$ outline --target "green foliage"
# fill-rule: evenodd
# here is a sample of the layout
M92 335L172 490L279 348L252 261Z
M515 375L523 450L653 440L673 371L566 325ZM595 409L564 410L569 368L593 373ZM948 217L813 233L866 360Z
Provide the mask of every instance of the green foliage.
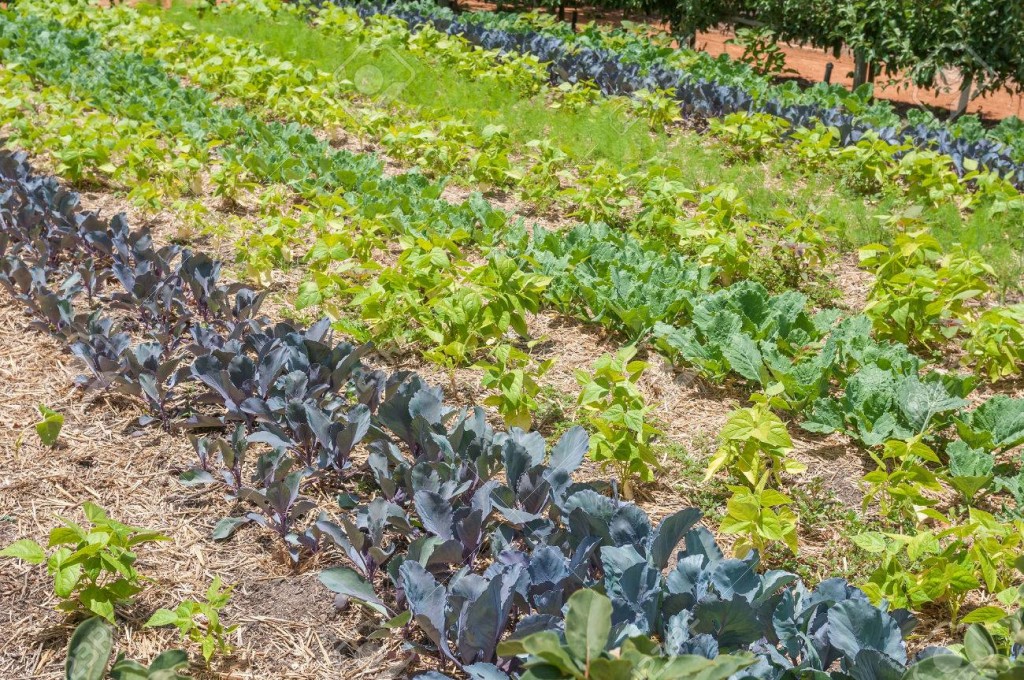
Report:
M957 432L970 446L982 448L988 451L1006 451L1024 443L1024 399L1017 399L1002 395L995 395L974 409L961 414L956 419Z
M843 0L839 2L811 3L800 0L658 0L646 4L645 8L669 20L676 32L686 36L725 23L737 24L738 17L753 18L767 29L775 32L777 39L834 50L847 46L866 61L891 74L904 73L907 80L924 87L943 88L941 72L958 70L976 82L984 91L1005 86L1017 87L1024 67L1024 51L1017 45L1007 47L990 38L1001 30L1015 36L1024 31L1024 13L1016 0L950 0L934 3L922 3L911 0Z
M42 443L47 446L54 446L59 436L64 423L64 416L42 404L39 404L38 408L42 417L41 421L35 424L35 429Z
M926 230L920 229L896 236L892 245L873 244L860 249L861 266L874 270L875 280L869 295L865 313L873 320L876 332L882 337L925 349L935 348L957 335L963 322L972 318L971 304L990 290L986 279L994 273L979 254L958 249L945 253L936 239Z
M855 371L847 380L842 398L824 398L817 400L802 427L810 431L822 433L842 431L868 446L879 446L892 439L907 440L919 435L927 435L950 424L957 411L968 404L963 398L973 389L973 380L932 372L918 378L916 360L902 365L898 348L888 348L876 360Z
M674 228L680 237L680 244L685 251L693 254L705 265L712 266L719 270L719 279L724 286L748 276L752 260L757 254L756 250L755 227L746 220L747 207L735 186L726 185L709 189L701 193L696 211L691 218L682 221Z
M577 177L571 188L563 189L563 194L569 203L568 214L585 222L603 222L609 224L617 224L622 222L623 211L633 206L633 199L629 196L630 186L629 177L618 167L600 158L587 168L586 172Z
M131 602L134 595L142 590L142 577L134 567L137 557L132 549L139 545L170 539L156 532L125 525L110 519L104 510L94 504L85 503L83 509L92 526L88 530L69 520L64 520L64 525L51 530L46 548L61 546L47 556L44 547L29 539L21 539L0 552L0 556L17 558L32 564L46 563L49 574L53 577L55 594L62 600L57 609L68 612L88 611L113 623L115 605Z
M907 440L890 440L885 443L881 455L870 449L869 454L876 464L876 469L866 474L863 479L867 486L862 505L865 511L877 500L882 516L895 517L901 515L916 523L922 523L929 519L944 521L944 517L933 509L937 502L936 494L941 493L942 489L935 474L927 467L926 463L940 464L940 460L932 449L920 441L920 436Z
M1009 680L1020 676L1024 668L1024 659L1016 651L1017 647L1024 642L1024 620L1020 611L1005 617L998 608L981 607L964 617L963 622L970 624L963 637L963 642L917 662L907 672L906 678L946 678L954 675L982 679Z
M612 604L609 598L593 590L581 589L569 597L564 634L553 631L536 632L520 639L506 640L499 645L498 654L505 656L525 656L523 680L669 680L682 677L704 680L724 680L751 664L754 660L746 654L722 654L711 660L697 655L667 656L658 644L646 637L635 637L625 640L618 649L609 649L612 626Z
M634 112L647 122L653 131L663 131L668 127L682 119L678 102L670 90L649 90L643 89L634 93L630 99L630 105Z
M752 407L732 411L720 434L721 446L709 462L705 480L710 480L718 470L725 468L732 474L740 478L752 489L762 486L770 479L780 486L784 483L780 473L799 474L806 470L806 465L787 457L793 450L792 441L784 423L763 404L757 404Z
M596 461L617 470L625 498L632 499L632 476L637 475L643 483L654 480L652 467L659 467L651 446L651 438L661 433L648 422L651 407L647 405L637 384L648 364L641 361L632 361L638 349L631 345L623 348L614 355L607 354L598 359L589 373L581 369L576 371L576 378L581 387L578 404L590 425L596 430L590 441L590 457Z
M171 650L160 653L147 667L120 654L108 671L107 664L113 648L112 627L99 617L91 617L77 626L69 642L65 673L66 680L102 680L108 677L112 680L178 680L187 677L179 673L188 665L187 655L182 650Z
M750 66L754 72L762 76L774 77L797 72L786 67L786 59L784 51L779 47L776 33L770 28L764 26L755 28L746 27L736 29L735 37L725 42L740 46L743 50L740 61Z
M737 158L747 160L762 160L767 152L780 147L783 133L789 128L789 123L784 119L764 113L752 113L740 112L730 114L721 119L712 119L709 124L710 133L720 138L728 144Z
M735 556L742 557L755 548L763 554L772 544L782 541L794 555L798 552L798 540L797 533L798 517L789 507L793 502L791 498L779 491L761 486L752 489L744 486L728 486L733 495L727 501L726 514L719 527L720 533L737 536L733 551Z
M221 610L228 604L234 586L224 587L219 576L214 578L205 595L205 601L185 600L174 610L159 608L145 624L146 628L173 625L178 628L182 640L189 640L200 645L204 659L208 665L214 653L225 654L231 652L231 648L226 639L238 626L224 626L221 619Z
M782 208L774 217L781 222L782 227L773 234L775 238L771 244L769 253L771 258L783 275L784 287L788 289L804 290L813 286L818 280L820 275L834 258L834 251L828 239L835 230L826 224L823 218L817 215L801 218Z
M995 461L992 454L980 448L974 448L962 441L957 441L949 444L945 450L949 460L948 469L945 476L948 483L960 492L966 504L974 506L975 498L980 491L989 487L994 478L994 467Z
M495 392L484 399L484 405L496 407L501 415L507 428L517 427L528 431L532 423L532 415L538 408L537 398L542 389L537 381L551 368L554 360L547 360L538 364L532 364L530 355L510 345L499 345L492 353L491 362L475 364L475 368L483 369L482 386Z
M834 153L836 163L843 173L843 181L853 190L863 194L874 195L886 189L897 173L893 161L894 156L910 150L910 145L897 145L881 139L873 132L868 132L853 145L837 148Z
M410 344L419 346L427 359L443 365L460 365L472 360L481 349L497 344L512 330L521 337L527 337L526 313L538 311L542 294L550 281L547 277L523 271L511 257L496 251L482 264L474 266L463 255L458 243L467 238L466 232L456 231L449 237L434 234L429 237L402 238L404 248L395 265L379 270L374 262L365 262L362 269L351 274L312 281L297 305L301 309L313 304L324 304L333 294L343 294L362 316L356 321L342 319L339 325L362 340L373 340L386 351L405 350Z
M945 157L933 151L921 149L915 149L908 152L900 158L895 172L905 183L908 198L918 204L937 206L949 201L962 192L960 178L952 168Z
M657 346L671 358L691 364L711 379L720 381L732 372L764 389L765 397L773 408L798 411L811 401L827 394L830 379L836 368L835 351L839 341L822 344L825 333L836 317L826 313L810 316L806 297L792 290L772 297L761 284L744 281L723 290L704 295L694 306L691 323L678 327L662 323L656 325L654 331Z
M966 321L965 330L968 336L964 342L964 355L962 362L964 366L973 369L976 374L986 377L991 382L1020 374L1024 361L1024 305L1016 305L1008 307L998 307L986 310L972 320Z
M954 623L958 622L960 610L968 594L981 588L992 594L998 594L1003 604L1013 604L1019 599L1019 590L1014 584L1015 564L1024 544L1024 523L1017 521L1004 525L982 510L971 509L967 521L937 530L924 530L912 535L872 532L861 533L853 539L858 546L883 560L861 587L875 603L885 599L894 607L910 607L917 610L930 603L943 603L948 607Z

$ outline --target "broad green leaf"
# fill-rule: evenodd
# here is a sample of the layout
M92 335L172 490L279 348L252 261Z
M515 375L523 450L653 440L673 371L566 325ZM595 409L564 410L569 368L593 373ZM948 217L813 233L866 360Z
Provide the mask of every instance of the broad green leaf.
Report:
M80 624L73 633L68 646L68 654L65 666L65 680L102 680L113 645L113 636L112 627L99 617L92 617Z
M871 553L879 554L884 552L886 548L886 543L884 535L878 532L863 532L863 533L852 536L851 539L855 545Z
M64 416L40 403L38 408L43 419L35 425L35 429L42 443L47 446L52 446L56 443L64 423Z
M964 651L967 658L973 662L979 662L997 653L997 647L990 633L979 623L971 624L964 636Z
M568 648L575 657L585 663L588 667L592 660L599 658L606 648L611 628L612 604L607 597L589 589L582 589L573 594L569 599L565 625L565 637Z
M0 550L0 556L16 558L32 564L40 564L45 561L46 557L45 553L40 545L31 539L20 539L2 550Z
M964 624L983 623L993 623L1005 617L1006 613L1002 608L994 606L984 606L973 610L965 616L960 619L960 623Z
M148 619L144 625L146 627L157 627L176 624L178 621L178 615L176 611L169 610L169 609L162 608L154 612L152 616Z

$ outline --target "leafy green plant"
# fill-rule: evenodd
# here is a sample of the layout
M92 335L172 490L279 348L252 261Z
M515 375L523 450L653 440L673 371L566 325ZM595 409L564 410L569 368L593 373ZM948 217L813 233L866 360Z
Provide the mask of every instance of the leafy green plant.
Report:
M821 168L827 165L834 157L834 150L838 143L840 135L836 128L825 126L819 123L812 128L800 128L793 131L790 135L794 141L791 150L802 162L813 168Z
M1024 399L1014 398L998 393L974 409L958 415L955 423L959 436L972 447L982 448L988 451L1005 452L1024 443Z
M632 477L636 475L645 483L653 480L652 467L657 467L658 463L651 446L651 438L661 433L647 421L651 408L646 404L637 384L647 366L645 361L632 361L638 350L631 345L623 348L614 355L606 354L596 361L590 373L581 369L576 371L576 378L581 387L578 404L596 431L591 439L590 454L594 460L617 470L624 497L631 499L633 495Z
M964 191L959 178L952 168L947 158L933 151L916 149L905 154L899 159L897 173L906 182L908 198L914 202L930 205L939 205L950 200Z
M113 628L100 617L90 617L77 626L69 642L65 673L66 680L102 680L108 677L112 680L182 680L186 677L180 673L188 664L188 658L185 652L180 650L169 650L161 653L147 667L135 661L127 659L123 653L119 654L111 667L107 670L108 661L113 648Z
M881 515L889 517L900 514L918 524L930 519L945 520L931 507L937 504L936 494L941 493L942 489L935 474L924 463L940 464L939 458L931 448L922 442L920 436L906 440L890 440L885 443L881 455L872 450L867 451L877 465L876 469L866 474L863 479L868 486L862 504L865 510L878 500Z
M820 280L820 274L832 259L833 253L829 246L828 238L834 231L822 218L813 214L807 217L797 217L787 210L780 210L773 217L783 223L770 247L771 258L777 265L782 274L785 286L790 289L803 290Z
M668 90L651 90L643 89L634 93L631 102L631 108L645 120L653 131L663 131L668 127L682 119L678 102L674 97L672 92Z
M998 307L984 311L976 318L967 321L965 327L967 337L964 342L964 356L961 363L992 382L1019 374L1024 363L1024 305L1016 305L1008 307Z
M599 102L602 96L601 92L593 82L588 80L581 80L575 83L563 82L551 91L556 95L549 103L549 107L556 110L562 108L575 112L581 112L593 106Z
M784 119L764 113L752 113L740 112L727 115L721 119L710 120L710 133L720 138L731 147L737 158L745 160L762 160L767 152L780 147L783 134L789 127L789 123Z
M1024 522L1001 523L988 513L971 508L965 522L949 522L944 529L919 531L913 534L866 532L853 537L854 543L864 550L880 557L881 563L860 586L874 603L885 599L894 607L906 606L918 609L929 603L942 603L948 606L953 623L960 622L960 611L968 595L972 592L981 589L1011 605L1019 600L1019 587L1014 585L1016 565L1024 542Z
M38 408L42 417L41 421L35 424L35 429L42 443L47 446L54 446L59 436L64 423L64 416L42 404L39 404Z
M932 348L949 340L959 332L962 324L974 317L969 303L982 297L989 289L987 278L994 274L978 253L957 248L945 254L936 238L924 228L896 235L893 245L873 244L860 249L861 266L874 270L875 281L870 292L865 312L872 320L879 335L915 347Z
M811 412L801 425L806 430L822 433L841 431L869 446L879 446L892 439L907 440L919 435L928 436L951 424L958 411L967 405L965 398L974 387L974 379L933 372L918 377L919 361L900 346L875 346L871 351L860 356L860 360L873 359L847 377L844 393L841 398L825 397L815 400Z
M110 519L103 509L91 503L84 503L83 510L93 526L87 530L71 520L63 520L64 525L51 530L47 547L61 546L48 556L43 546L30 539L24 539L17 541L0 552L0 556L20 559L31 564L46 563L48 572L54 579L54 592L61 600L58 609L68 612L89 611L113 623L115 605L130 603L134 595L141 591L143 578L134 567L137 557L133 550L136 546L171 539L156 532L125 525Z
M234 586L224 587L219 576L216 576L206 592L204 601L186 600L173 610L159 608L145 624L146 628L173 625L178 628L182 640L189 640L200 645L204 659L208 665L214 653L228 654L232 649L225 638L238 627L234 625L225 627L221 619L221 610L228 604Z
M484 388L495 392L484 399L484 405L496 407L501 415L506 427L518 427L525 430L530 429L533 414L538 408L537 398L542 389L537 381L552 367L554 361L550 359L537 364L533 363L529 354L511 345L500 345L493 350L491 362L479 363L475 367L483 370L484 374L481 381Z
M971 624L964 635L963 644L953 645L919 661L908 669L906 677L923 679L952 677L956 674L963 677L998 680L1008 680L1019 677L1024 673L1024 658L1018 652L1019 645L1024 644L1024 619L1019 611L996 621L972 622L967 620L976 612L967 615L963 621Z
M743 52L739 60L751 67L754 72L762 76L770 76L775 77L785 74L797 73L792 69L786 67L786 58L785 53L778 44L779 40L775 31L768 27L761 26L754 28L748 27L738 28L735 32L735 37L725 42L742 48Z
M968 505L974 505L975 498L980 491L990 486L994 478L995 459L992 454L981 448L975 448L962 441L956 441L949 444L945 450L948 457L948 469L945 475L946 481L962 495L964 502Z
M722 380L732 372L765 390L762 396L773 408L800 411L810 402L828 393L829 380L836 368L833 355L835 348L821 348L822 337L835 321L835 316L824 313L811 316L805 296L792 290L772 297L762 285L749 281L742 281L726 289L705 295L694 304L691 323L675 327L660 322L653 330L657 346L673 360L689 363L713 380Z
M927 604L942 601L948 603L954 619L965 596L980 586L967 554L952 547L944 550L935 532L925 531L912 536L868 532L854 536L853 541L861 548L882 558L882 562L860 586L875 603L884 598L894 606L906 606L918 609Z
M756 256L755 227L746 219L747 207L734 185L722 185L703 192L699 199L698 207L692 218L681 221L676 227L683 249L695 255L702 263L719 269L719 281L725 286L748 276L752 259Z
M618 167L600 158L597 162L580 167L575 183L571 188L563 189L562 194L570 203L569 215L588 222L601 221L610 224L621 223L623 212L632 206L634 201L630 194L629 177Z
M791 498L780 492L761 485L752 489L744 486L729 486L732 495L727 502L726 513L719 527L722 534L738 536L732 552L738 557L743 557L751 550L755 549L763 553L770 545L782 541L794 555L798 552L798 540L797 533L798 517L789 507L793 502Z
M847 185L854 190L869 195L878 193L889 187L896 172L892 159L896 154L910 150L910 145L896 145L882 139L872 130L854 144L835 149L834 156L843 174L843 178Z
M563 633L549 630L532 633L520 639L506 640L499 645L498 653L504 656L524 656L525 673L521 676L522 680L621 680L629 678L652 680L670 680L676 678L699 678L703 680L724 680L753 663L753 659L747 654L722 654L710 659L697 655L668 656L655 641L642 636L626 639L618 649L608 649L612 643L612 601L607 597L589 588L576 591L569 599Z
M738 409L730 414L720 434L721 446L709 462L705 480L710 480L716 472L724 468L739 477L751 488L756 488L770 477L778 485L782 485L781 473L798 474L806 471L806 465L787 457L793 450L792 441L785 425L763 402L748 408Z

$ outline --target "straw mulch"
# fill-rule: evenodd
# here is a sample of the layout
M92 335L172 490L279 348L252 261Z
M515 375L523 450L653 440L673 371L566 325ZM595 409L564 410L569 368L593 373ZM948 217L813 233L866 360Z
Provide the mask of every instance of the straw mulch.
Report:
M157 607L172 608L185 598L200 599L215 575L237 586L223 616L240 627L231 639L236 651L205 669L197 648L190 648L194 678L316 678L403 677L406 660L395 642L366 641L365 636L375 628L373 619L356 606L336 614L330 593L316 579L317 559L297 574L278 553L276 544L256 529L243 529L233 540L219 544L208 537L215 522L231 510L218 496L203 489L187 489L176 482L176 471L191 465L194 455L187 438L133 425L142 412L132 402L112 396L86 401L71 381L80 370L57 342L27 327L28 320L5 292L0 295L0 480L0 546L26 536L43 542L60 515L82 523L81 503L89 501L104 507L119 521L164 532L172 540L140 547L138 570L152 579L134 606L123 612L116 649L145 662L163 650L180 646L175 629L144 629L142 625ZM57 602L44 567L0 559L0 678L59 678L73 624L53 608ZM34 430L38 404L45 404L66 416L57 447L42 447Z

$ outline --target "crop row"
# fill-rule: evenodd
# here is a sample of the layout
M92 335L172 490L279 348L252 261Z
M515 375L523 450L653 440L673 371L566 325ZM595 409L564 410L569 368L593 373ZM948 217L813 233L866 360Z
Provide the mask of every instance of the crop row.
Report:
M246 169L254 173L262 180L281 181L289 178L273 160L282 153L272 140L276 138L291 144L289 164L297 171L307 168L316 168L317 156L322 154L327 158L318 160L321 164L319 171L301 173L306 178L303 183L293 185L302 193L309 194L310 188L345 189L363 182L362 175L345 152L331 153L323 144L313 143L305 149L295 141L302 142L303 138L294 128L280 128L270 125L262 136L261 146L244 146L239 152L227 146L221 151L226 158L245 158L248 162ZM208 125L214 131L222 125L217 118L224 116L224 111L208 102L200 107L190 93L195 91L177 89L173 81L165 81L168 97L184 98L183 102L176 107L146 108L148 112L171 118L177 127L197 129L205 119L211 121ZM657 322L672 321L672 314L660 309L634 321L616 319L614 313L602 313L601 309L590 308L589 315L600 320L609 318L608 325L623 332L629 339L638 340L648 337ZM670 266L656 256L659 249L655 247L652 254L650 246L638 241L636 246L625 250L639 253L636 261L649 263L630 267L628 257L619 263L618 269L625 271L628 266L637 272L632 278L640 280L647 278L655 263L661 271L685 270L683 265ZM465 226L470 234L478 230L471 225L478 216L486 226L476 240L486 243L495 240L487 232L503 222L498 215L484 208L482 202L476 201L468 210L484 210L482 214L470 216L468 222L459 221L452 223L449 229L441 232L443 236L449 236ZM637 299L628 300L629 294L624 292L619 296L593 295L593 300L609 300L611 309L635 310ZM716 213L725 213L725 218L730 218L737 210L736 204L724 203L719 196L719 201L708 206L707 212L700 215L705 222L713 219ZM114 82L128 82L132 71L141 66L128 58L124 60L115 57L114 62L119 70L113 74ZM40 69L48 79L58 77L62 69L66 72L73 66L73 60L65 54L60 57L62 66L50 61ZM379 183L379 170L371 170L367 177L374 182L374 188L388 194L392 186L404 187L410 183L409 178ZM542 251L536 254L542 259L547 256L563 257L552 245L540 249L535 245L521 245L512 251L513 256L530 249ZM683 280L693 281L692 287L696 294L707 288L712 278L711 272L706 272L700 276L686 275ZM80 75L90 78L111 78L110 74L99 76L104 73L103 68L91 68L87 70L79 70L66 77L72 82ZM615 242L619 237L609 230L589 230L592 235L589 240L598 242L602 240ZM259 130L257 123L244 117L244 113L229 110L228 117L236 117L244 121L246 129ZM97 90L99 80L94 80L92 86L98 100L103 101L107 95L118 87L107 85L105 90ZM104 61L102 52L94 52L87 61L79 58L78 63L100 63ZM317 256L330 258L332 248L328 246L314 249ZM743 271L728 271L728 278L742 277ZM674 285L665 285L661 296L669 295ZM735 224L728 222L722 225L722 232L729 228L735 230ZM364 170L374 168L373 161L362 162ZM449 204L439 202L438 212L451 208ZM251 135L247 134L241 138L241 143L249 145ZM644 298L644 292L640 287L636 287L638 292L632 295ZM51 44L51 54L56 56L62 53ZM369 252L373 247L361 246L355 250ZM578 260L588 259L592 264L597 261L590 257L577 256ZM555 301L563 297L564 293L554 293ZM334 248L334 252L348 253L347 249ZM413 216L416 222L422 224L423 217ZM608 276L591 278L595 280L607 280ZM379 211L380 207L372 207L371 214ZM405 229L406 233L415 234L415 229ZM348 177L349 183L343 183L338 180ZM230 168L221 174L229 174L235 168ZM625 243L632 243L634 239L624 238ZM622 301L617 300L622 294L628 297ZM151 78L159 72L151 69ZM678 305L680 300L676 294L674 302ZM189 121L185 123L181 116L188 117ZM615 243L614 248L622 248L621 244ZM324 297L317 286L321 301ZM591 286L583 285L581 289L586 290ZM569 289L580 289L570 284ZM634 311L635 316L643 313ZM304 139L309 142L311 135ZM650 305L641 305L641 309ZM264 168L270 169L269 174ZM108 100L108 105L114 100Z
M969 503L982 503L978 492L1019 489L1015 466L997 465L995 455L1018 444L1019 402L998 397L975 411L965 411L962 399L974 387L971 380L954 380L934 372L919 378L921 363L902 346L871 340L871 322L856 318L839 323L835 313L813 315L801 295L793 293L773 297L757 286L741 282L708 296L713 271L641 241L599 226L581 227L566 234L506 230L504 216L476 198L458 207L436 200L436 189L409 176L385 180L365 160L343 173L336 171L349 157L310 142L306 153L297 145L288 155L292 167L319 167L318 183L300 182L294 186L317 201L338 201L339 196L323 192L345 176L344 207L369 207L362 217L349 213L353 222L379 231L364 230L370 240L397 233L407 239L402 259L353 296L352 280L326 273L350 265L353 254L374 250L373 244L350 249L351 232L326 232L313 252L328 261L318 278L336 286L334 306L342 313L356 295L370 296L375 304L363 305L370 312L401 304L424 329L423 341L443 360L460 360L480 345L499 341L531 305L546 304L599 321L634 341L654 337L664 350L716 377L732 372L764 387L771 406L799 412L812 405L811 426L822 431L842 429L870 445L887 444L878 468L886 475L871 498L881 498L896 515L936 517L927 489L943 483L962 490ZM144 95L153 99L131 110L149 115L170 129L188 129L202 139L204 124L226 133L228 121L241 121L269 146L251 148L245 168L263 181L282 178L259 173L271 164L259 162L277 134L308 140L297 127L263 125L237 110L220 111L196 89L185 90L155 69L130 58L98 50L87 52L88 73L71 80L81 87L97 87L114 73L117 78L96 92L97 102L116 103L120 91L137 104ZM984 550L992 569L985 577L989 591L1001 591L1012 562L1014 530L988 521L980 510L971 510L970 521L935 539L944 557L920 574L903 573L878 585L878 593L920 604L910 596L917 578L938 584L935 574L955 566L973 573L976 555L964 534L984 528L992 536ZM458 242L494 243L500 235L508 250L494 252L486 265L452 273L451 263L460 261ZM400 347L407 338L387 337L396 317L384 315L361 319L368 335ZM48 32L51 75L67 68L68 55ZM955 424L968 446L940 436ZM540 288L525 295L519 282L525 275ZM146 93L131 90L129 76L148 84ZM320 284L303 294L325 303ZM919 442L901 453L895 443L905 438ZM964 595L938 590L930 596L938 600ZM159 102L182 101L180 110L166 111ZM519 271L512 263L537 268L533 273ZM335 166L308 165L328 157ZM236 140L222 133L228 151ZM373 219L388 212L399 219ZM925 326L944 326L947 318ZM438 233L439 222L451 230ZM89 43L78 39L76 50Z
M263 296L241 285L219 283L220 262L177 246L155 247L146 230L132 231L120 215L107 222L77 209L78 199L51 179L33 176L21 156L0 154L3 189L4 286L36 316L38 325L62 337L92 371L80 381L132 395L146 403L150 420L176 426L220 429L226 434L194 439L200 463L186 481L212 484L236 500L240 511L218 523L214 536L224 539L249 522L275 533L296 561L331 544L348 557L348 564L321 572L325 586L388 617L391 632L479 677L502 678L520 668L516 659L498 655L496 646L512 630L517 638L562 626L562 604L580 588L597 587L613 600L609 632L598 653L639 636L656 664L673 663L672 656L698 653L712 660L689 660L711 676L724 678L756 661L759 677L777 677L793 667L827 671L837 660L845 671L881 664L897 675L908 661L902 637L915 621L906 612L875 609L861 592L834 578L813 592L782 571L757 575L757 552L739 560L725 558L693 510L681 510L654 526L640 508L601 494L602 485L575 483L571 477L589 447L583 428L571 428L549 453L541 436L520 431L493 432L480 409L455 411L444 405L442 393L412 374L389 374L363 366L367 349L332 343L326 319L307 329L272 323L258 313ZM339 489L342 506L313 518L316 507L301 491L311 482ZM365 446L370 458L355 465L351 452ZM676 568L665 572L681 540Z
M472 235L478 243L492 243L500 233L512 260L527 253L536 264L537 271L553 281L546 291L547 301L568 312L599 321L633 341L643 341L655 334L664 350L706 370L711 376L721 376L733 371L765 387L784 385L779 402L798 411L827 391L835 367L828 351L821 355L807 354L806 347L826 340L829 320L816 325L795 317L778 323L787 335L794 326L803 334L795 338L780 336L776 327L762 328L757 317L778 315L745 311L750 320L722 336L720 332L687 325L685 320L706 318L693 301L705 297L714 273L682 258L665 254L654 242L645 243L600 227L580 227L567 239L537 230L532 238L506 233L502 217L479 200L463 204L464 218L452 219L451 205L437 200L426 214L431 217L447 212L448 229L439 232L440 242L411 243L393 272L393 281L386 275L379 278L392 285L377 284L361 296L387 293L390 303L416 307L415 289L439 290L447 280L453 292L459 279L445 279L423 286L423 277L431 277L431 268L422 265L433 262L442 274L452 268L444 250L457 262L465 262L457 244ZM509 322L491 331L491 337L500 337L522 312L536 306L541 285L523 286L515 271L500 262L462 280L483 277L494 281L485 287L493 295L522 290L521 298L509 300ZM441 347L454 346L452 358L459 360L471 353L457 334L470 328L482 329L484 339L494 324L476 318L459 329L426 326L425 335ZM314 174L318 187L337 188L337 177L351 173L351 185L362 185L361 173L354 171L343 151L333 158L327 153L330 169ZM350 290L351 277L333 277L324 272L315 287L305 286L302 304L325 301L342 290ZM327 271L332 260L348 258L352 252L371 252L375 246L363 244L340 248L327 236L328 243L314 249L314 262ZM272 138L281 133L271 125L262 142L268 145L245 153L251 168L274 168ZM773 298L753 287L762 307L771 308L775 300L786 300L778 306L806 315L807 304L800 295L788 294ZM219 108L209 104L203 109L191 101L171 111L192 117L194 124L210 119L216 129ZM311 144L308 154L292 147L289 163L296 168L314 167L317 155L325 152L323 145ZM766 345L767 359L758 353L739 353L748 359L734 367L721 348L738 343L744 347ZM723 301L751 299L750 286L742 285L723 291ZM379 325L371 324L370 336L399 346L404 338L396 337ZM896 339L911 343L922 330L905 329ZM369 176L376 191L389 186L390 180L378 183L379 171L373 170ZM943 326L949 317L926 320L925 328ZM422 228L402 225L398 231L414 237ZM862 433L874 430L870 422L861 425L861 438L876 442ZM410 222L423 225L427 219L413 211ZM453 303L439 304L422 305L433 313ZM404 293L392 284L406 280L411 288ZM411 184L405 177L393 184L404 190ZM281 180L280 176L256 173L260 179ZM51 63L46 68L51 77L59 70ZM382 210L379 205L371 204L370 215ZM98 52L87 63L101 63ZM92 67L88 72L90 77L103 71ZM117 77L127 80L130 67ZM787 347L800 349L802 354L798 357ZM249 119L247 129L260 129ZM984 284L969 278L975 289ZM479 299L471 308L484 309ZM947 311L948 304L931 305ZM377 302L368 311L385 307ZM717 345L708 344L708 337L717 339ZM374 168L373 163L362 162L364 168ZM958 296L954 285L948 296ZM299 184L300 193L310 191Z
M675 37L648 29L646 25L624 23L618 27L590 23L574 27L548 14L537 12L524 13L481 11L456 13L429 3L388 3L387 9L411 8L432 17L516 33L535 33L560 39L569 49L592 48L615 53L626 63L637 63L644 69L656 64L678 68L694 77L713 83L738 87L745 91L758 103L775 100L788 105L809 104L844 109L870 125L880 128L900 128L907 122L938 131L947 130L952 137L975 141L986 138L1003 144L1012 149L1014 158L1021 159L1023 125L1019 118L1010 116L991 129L986 128L977 116L962 116L954 121L940 120L928 110L911 108L902 115L889 101L872 99L870 84L851 91L842 86L819 83L805 87L792 80L780 84L769 74L758 73L757 67L724 54L714 58L706 52L673 46Z
M723 84L687 73L660 59L645 63L631 62L605 46L567 45L565 38L530 29L515 32L496 27L508 22L499 15L492 22L486 12L455 16L449 10L425 3L359 3L354 6L362 15L385 14L401 18L413 27L429 24L442 31L461 36L489 50L529 53L548 64L552 78L569 82L592 81L606 95L630 95L639 91L669 91L677 99L684 114L711 118L741 111L766 113L784 120L794 128L812 128L820 123L837 130L840 144L846 147L871 132L894 146L907 142L924 149L932 149L950 157L958 173L965 173L965 160L971 160L1020 184L1024 183L1024 168L1020 160L1023 134L1017 131L998 140L983 134L957 135L950 130L922 121L907 125L866 121L840 107L824 103L813 93L791 102L792 97L778 98L770 90L756 99L745 86ZM1006 128L1015 129L1011 122Z
M325 125L342 124L378 142L390 155L432 174L454 174L474 185L511 186L525 202L542 209L553 204L570 216L685 237L687 225L679 223L680 208L695 205L701 198L684 184L672 158L654 158L632 169L572 157L545 140L536 140L521 150L504 128L489 125L482 129L452 117L452 110L401 109L390 100L370 101L371 111L362 110L366 98L359 98L340 118L322 110ZM787 149L789 158L804 173L824 172L840 176L847 190L856 195L899 194L934 211L958 203L974 222L1000 220L1022 206L1016 188L992 173L971 172L961 179L952 171L949 159L932 151L913 150L909 145L895 145L869 135L852 146L840 146L837 132L824 127L793 132L779 119L765 115L734 114L712 124L711 133L724 144L727 157L752 164ZM446 44L437 32L425 27L418 33L398 30L371 17L361 29L351 13L328 5L311 14L317 35L362 45L358 50L434 54L422 45ZM256 63L269 63L266 76L282 82L290 79L288 73L269 73L279 66L248 44L220 36L216 47L224 80L207 84L217 90L228 88L228 78L239 68L254 69ZM217 78L180 55L192 50L198 59L210 51L210 46L195 47L196 40L181 36L177 47L150 50L177 72L190 78ZM226 15L267 12L262 3L242 1L217 6L216 12ZM654 98L640 106L635 114L655 121L672 118ZM306 76L303 86L329 92L336 90L334 75ZM238 91L252 106L259 106L258 88L250 88L250 96ZM846 232L851 218L843 213L837 217ZM273 18L296 13L289 4ZM483 55L478 70L486 72L489 62ZM770 220L769 210L759 209L759 219ZM722 163L721 157L705 156L708 163ZM444 47L437 51L446 55L452 48ZM638 212L645 216L640 222L634 219ZM155 43L171 42L161 36ZM683 198L672 202L671 193Z

